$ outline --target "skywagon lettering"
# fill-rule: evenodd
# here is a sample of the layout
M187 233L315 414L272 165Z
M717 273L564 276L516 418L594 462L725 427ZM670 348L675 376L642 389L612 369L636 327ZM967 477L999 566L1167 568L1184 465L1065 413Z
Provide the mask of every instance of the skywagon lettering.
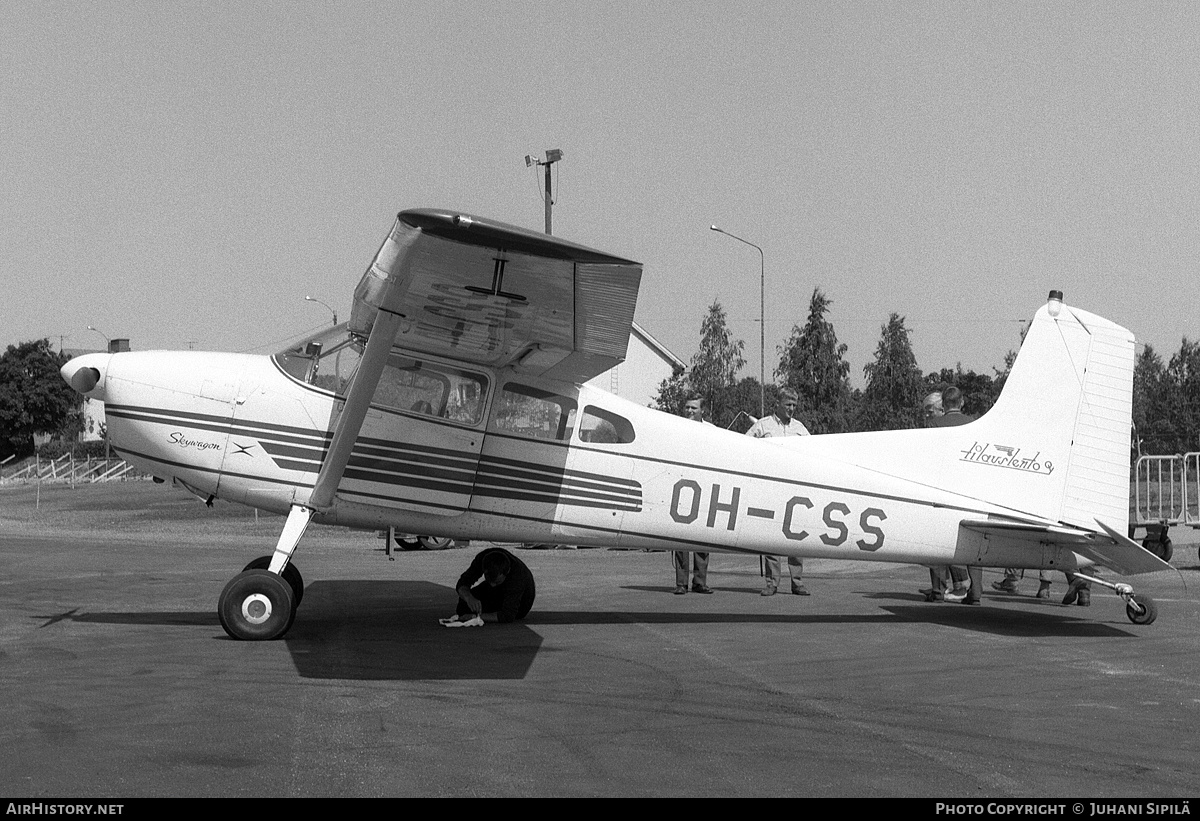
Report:
M193 448L201 451L214 450L218 450L222 447L217 443L191 439L181 432L172 432L168 437L170 441L182 448Z

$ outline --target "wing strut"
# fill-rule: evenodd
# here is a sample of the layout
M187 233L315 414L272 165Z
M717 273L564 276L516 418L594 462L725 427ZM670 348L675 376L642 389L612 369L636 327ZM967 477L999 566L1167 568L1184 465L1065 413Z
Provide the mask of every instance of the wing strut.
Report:
M306 507L315 510L326 509L332 505L334 495L341 480L379 380L390 354L392 344L403 320L401 315L379 309L361 361L335 428L331 443L308 500Z
M338 418L330 446L306 504L299 502L292 505L268 568L273 573L280 574L289 561L314 514L331 506L334 495L343 475L384 367L387 362L393 342L403 317L391 312L380 310L373 325L365 351L341 413Z

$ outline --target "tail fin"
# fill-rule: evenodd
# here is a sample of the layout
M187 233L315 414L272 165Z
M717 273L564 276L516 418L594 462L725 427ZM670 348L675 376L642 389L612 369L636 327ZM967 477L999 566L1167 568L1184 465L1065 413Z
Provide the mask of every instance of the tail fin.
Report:
M1096 315L1055 302L1038 310L996 405L981 418L961 426L932 429L840 434L805 437L794 446L829 464L846 463L900 483L887 490L898 495L944 492L947 504L973 500L990 509L996 507L1013 520L1055 523L1097 534L1097 520L1121 533L1128 527L1130 446L1134 341L1131 332ZM916 484L926 491L904 490L904 483Z
M1038 310L996 405L983 417L968 427L977 441L964 460L1042 473L1047 482L1002 482L1011 497L1002 503L1060 522L1094 530L1097 520L1121 533L1127 529L1129 510L1129 479L1134 339L1130 331L1101 317L1054 302ZM989 497L998 502L1007 494L990 492Z

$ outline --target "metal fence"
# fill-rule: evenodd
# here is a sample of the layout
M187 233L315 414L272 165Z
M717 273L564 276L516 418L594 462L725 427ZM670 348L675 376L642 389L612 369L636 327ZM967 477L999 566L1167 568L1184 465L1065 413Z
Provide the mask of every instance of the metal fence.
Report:
M11 468L0 464L0 484L56 483L75 484L150 479L150 475L121 459L113 458L77 458L68 454L53 460L36 457Z
M1190 452L1185 454L1140 456L1135 465L1133 511L1135 525L1158 524L1200 526L1200 452Z

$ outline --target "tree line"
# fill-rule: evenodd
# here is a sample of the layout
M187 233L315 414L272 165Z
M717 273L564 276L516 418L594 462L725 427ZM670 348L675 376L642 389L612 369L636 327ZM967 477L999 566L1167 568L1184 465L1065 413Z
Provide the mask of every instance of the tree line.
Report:
M1133 416L1138 452L1146 454L1174 454L1200 450L1200 343L1190 341L1184 336L1180 349L1165 363L1152 346L1146 345L1135 361Z
M61 439L77 439L82 427L81 398L60 378L59 369L70 359L64 353L53 351L49 339L40 339L9 346L0 357L0 462L14 455L19 458L34 454L34 434L52 434Z
M988 411L997 398L1017 353L1011 349L991 375L962 370L961 365L923 373L917 364L903 316L893 313L883 326L873 359L864 367L865 389L850 388L846 344L840 343L828 315L832 302L818 287L813 291L805 324L795 326L778 350L773 382L763 388L767 413L774 407L780 387L788 386L799 395L798 417L813 434L909 428L921 425L920 401L926 393L951 383L964 392L964 412L978 416ZM0 460L33 454L35 434L52 434L64 442L74 441L82 428L81 400L57 373L69 357L53 350L48 338L10 345L0 357ZM1200 343L1183 339L1180 350L1166 361L1148 344L1135 359L1132 414L1140 453L1167 454L1200 450ZM680 368L659 386L655 407L676 414L691 395L701 395L707 402L712 423L744 432L759 414L760 384L756 377L738 377L744 365L744 342L733 337L720 302L714 301L701 322L699 347L686 368Z
M990 375L962 369L961 364L924 373L917 363L904 317L893 312L882 327L873 359L864 366L865 388L851 388L845 344L840 343L828 315L832 302L819 288L814 288L804 325L794 324L788 337L778 349L773 382L765 386L766 412L771 413L780 389L788 386L799 395L798 419L814 434L913 428L923 424L920 403L925 394L951 384L964 394L964 412L977 417L987 412L997 399L1017 354L1010 349ZM706 400L712 423L743 432L759 414L760 386L757 377L738 377L744 362L744 341L734 338L719 300L712 302L701 324L699 348L688 364L661 383L654 407L676 414L686 399L697 394ZM1179 352L1166 363L1148 344L1135 361L1133 413L1136 434L1141 453L1179 453L1200 449L1200 344L1184 338Z

